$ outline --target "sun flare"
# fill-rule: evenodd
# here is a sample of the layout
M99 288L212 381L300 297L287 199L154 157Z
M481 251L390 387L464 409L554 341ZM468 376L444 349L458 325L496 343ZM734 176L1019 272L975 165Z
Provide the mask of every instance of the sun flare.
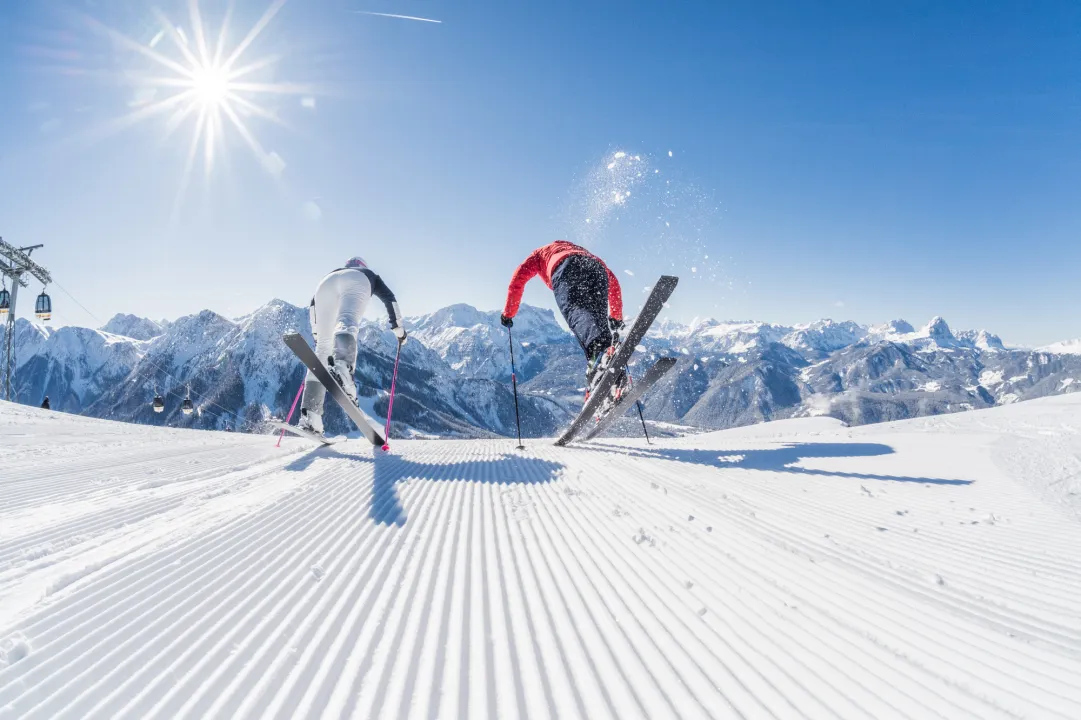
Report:
M273 0L258 20L238 42L230 38L231 6L214 35L204 21L198 0L188 0L190 33L159 11L155 11L157 32L149 42L139 42L120 32L88 18L89 23L119 46L131 51L148 66L140 72L134 66L125 76L136 92L129 113L113 121L105 130L115 132L154 117L165 118L165 138L170 137L184 125L192 128L177 200L178 205L188 185L197 157L201 155L206 176L212 173L218 154L228 149L228 137L239 137L269 174L277 178L285 164L279 155L266 150L249 125L261 120L287 126L270 100L282 96L302 96L308 99L317 92L309 85L273 80L283 58L270 55L251 57L255 41L285 4L287 0Z

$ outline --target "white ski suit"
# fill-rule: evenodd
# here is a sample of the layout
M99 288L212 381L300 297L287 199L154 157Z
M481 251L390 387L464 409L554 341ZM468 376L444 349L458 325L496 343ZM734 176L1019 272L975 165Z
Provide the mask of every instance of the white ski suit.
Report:
M353 386L345 388L351 397L357 396L353 377L358 350L357 339L362 318L373 295L383 301L389 316L391 327L397 329L401 324L401 316L395 297L378 275L366 268L345 268L333 271L320 282L308 309L313 333L316 342L316 354L333 372L338 371L344 382ZM322 416L326 390L309 370L306 379L301 407L309 416Z

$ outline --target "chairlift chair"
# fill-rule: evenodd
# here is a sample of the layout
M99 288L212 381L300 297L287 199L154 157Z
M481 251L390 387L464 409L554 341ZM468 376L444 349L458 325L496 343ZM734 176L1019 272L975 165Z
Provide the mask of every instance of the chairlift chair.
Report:
M156 413L161 413L165 410L164 398L159 394L154 397L152 404L153 411Z
M0 290L0 315L5 315L9 313L10 309L10 304L11 300L10 293L5 287Z
M184 415L191 415L194 411L194 407L190 397L184 399L182 403L181 409Z
M52 311L51 304L51 298L43 289L42 293L37 297L35 311L37 318L46 321L50 320Z

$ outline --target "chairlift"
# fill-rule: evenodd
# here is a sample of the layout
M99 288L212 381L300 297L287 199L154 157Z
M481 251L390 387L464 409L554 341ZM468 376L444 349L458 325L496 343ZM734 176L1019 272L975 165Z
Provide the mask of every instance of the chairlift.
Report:
M161 413L165 410L165 405L163 397L158 393L154 398L152 404L153 411L156 413Z
M50 320L52 311L51 304L51 297L45 292L43 287L42 293L37 297L35 311L37 318L46 321Z
M0 315L4 315L9 314L11 298L10 294L5 285L0 291Z
M191 415L194 411L194 407L190 397L184 399L182 403L181 409L184 415Z

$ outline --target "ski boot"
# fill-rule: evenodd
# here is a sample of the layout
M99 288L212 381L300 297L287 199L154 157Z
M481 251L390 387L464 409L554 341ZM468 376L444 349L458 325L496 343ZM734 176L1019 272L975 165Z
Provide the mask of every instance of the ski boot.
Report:
M352 367L347 367L347 372L343 374L335 364L333 356L328 356L327 361L327 367L332 377L341 386L345 393L353 404L357 406L357 390L353 375L354 371Z
M306 408L301 408L301 416L298 425L299 429L320 435L324 435L324 429L322 417L318 415L311 414Z
M602 379L620 346L620 342L617 337L612 345L600 352L587 362L586 383L587 389L585 399L587 400L591 397L592 392ZM625 379L625 370L623 376ZM622 382L623 378L619 380Z

